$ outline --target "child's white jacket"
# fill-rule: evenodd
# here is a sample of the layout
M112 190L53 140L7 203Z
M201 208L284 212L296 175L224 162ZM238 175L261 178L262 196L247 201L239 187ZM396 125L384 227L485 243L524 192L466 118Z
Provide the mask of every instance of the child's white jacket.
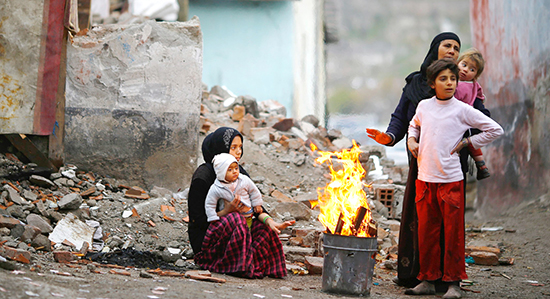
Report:
M234 192L233 192L227 187L223 185L217 178L210 188L205 201L205 209L207 217L207 221L211 222L219 219L216 212L224 208L224 200L231 202L234 198L236 194L240 195L240 199L242 203L249 207L259 206L263 204L262 196L259 190L253 182L247 175L239 174L237 181L237 185Z

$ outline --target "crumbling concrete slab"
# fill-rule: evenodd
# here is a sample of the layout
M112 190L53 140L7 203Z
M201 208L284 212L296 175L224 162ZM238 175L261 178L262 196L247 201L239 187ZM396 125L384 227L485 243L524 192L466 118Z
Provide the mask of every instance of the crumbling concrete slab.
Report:
M2 93L0 97L0 106L3 114L0 120L0 133L23 133L28 134L33 133L34 111L36 98L39 67L40 45L41 39L44 1L29 1L7 0L2 2L0 13L0 32L0 74Z
M67 163L78 163L81 168L127 180L133 184L150 187L157 185L176 190L185 182L189 182L197 161L202 67L202 38L198 18L186 22L159 23L152 20L140 24L108 25L90 30L87 35L74 37L67 50L66 116L65 154Z

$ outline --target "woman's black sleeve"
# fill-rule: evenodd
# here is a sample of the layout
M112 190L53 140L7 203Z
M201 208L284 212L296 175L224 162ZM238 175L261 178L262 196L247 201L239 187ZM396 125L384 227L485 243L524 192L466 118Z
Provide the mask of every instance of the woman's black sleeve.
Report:
M189 219L188 232L189 238L193 251L195 254L201 251L202 243L209 225L205 210L205 201L207 193L210 187L210 185L202 179L194 179L191 184L188 196L188 207Z
M205 201L208 191L210 187L204 180L199 179L195 179L192 183L189 190L188 199L188 207L190 222L200 226L201 223L207 223L207 218L205 210Z
M474 102L474 103L473 107L478 110L480 111L487 116L490 117L491 115L490 111L484 106L483 101L478 98L476 98Z
M390 134L395 139L389 144L386 146L393 146L404 138L408 130L409 124L408 114L409 106L410 102L402 95L400 100L395 110L391 115L391 119L387 129L386 133Z

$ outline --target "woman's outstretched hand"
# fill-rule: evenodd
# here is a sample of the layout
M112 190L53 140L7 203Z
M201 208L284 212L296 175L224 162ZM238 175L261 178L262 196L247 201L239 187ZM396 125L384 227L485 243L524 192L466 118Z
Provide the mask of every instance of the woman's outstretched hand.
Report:
M380 144L385 145L387 145L391 143L392 141L392 137L389 135L385 133L375 129L366 128L367 136L373 139Z

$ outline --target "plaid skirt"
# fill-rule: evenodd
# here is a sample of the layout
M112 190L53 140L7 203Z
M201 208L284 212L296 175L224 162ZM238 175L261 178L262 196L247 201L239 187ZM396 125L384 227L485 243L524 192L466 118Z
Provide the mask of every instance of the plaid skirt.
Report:
M257 220L254 220L250 229L248 228L245 218L236 212L233 212L210 224L203 242L201 251L195 255L194 259L195 263L202 268L213 272L229 274L250 278L261 278L265 276L280 278L286 276L286 269L285 258L282 246L277 234L268 227Z

